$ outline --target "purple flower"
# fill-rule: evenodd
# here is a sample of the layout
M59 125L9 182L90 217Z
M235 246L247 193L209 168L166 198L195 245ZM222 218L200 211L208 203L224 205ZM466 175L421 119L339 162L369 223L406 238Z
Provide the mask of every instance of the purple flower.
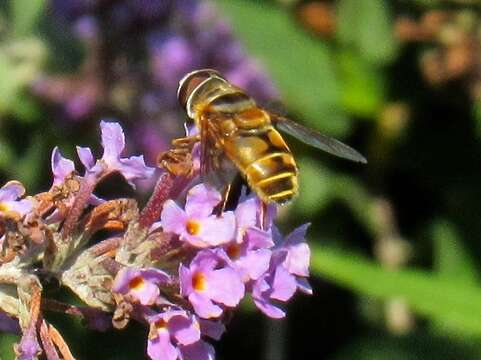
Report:
M53 186L62 183L68 175L75 171L75 166L73 161L69 159L63 157L59 150L57 146L52 150L51 160L51 164L52 172L54 176L53 182Z
M12 317L4 312L0 310L0 332L7 332L11 333L18 334L21 332L18 319Z
M15 350L17 355L16 359L21 360L33 360L38 359L38 357L41 353L41 348L38 342L36 330L36 326L28 326L28 327L23 334L20 343L16 346Z
M25 193L25 189L21 183L17 181L8 181L0 190L0 215L12 212L21 216L25 215L32 210L33 206L33 201L28 199L23 199L19 200Z
M182 359L187 360L215 360L215 350L211 345L204 341L199 341L193 344L179 347L182 355Z
M179 271L181 295L187 297L194 308L195 312L202 318L217 318L222 314L223 309L219 304L229 307L236 307L244 295L245 288L237 272L225 263L225 255L222 250L201 250L194 258L188 267L181 265Z
M305 237L307 229L311 224L304 224L296 229L286 236L282 245L278 251L286 253L286 257L282 265L288 270L290 274L296 275L302 277L309 277L310 250L305 241Z
M268 270L272 251L268 249L275 245L272 239L270 233L262 230L258 226L259 222L260 202L257 197L250 197L238 205L235 211L236 223L236 235L234 240L224 246L225 251L229 258L230 264L239 274L246 284L249 280L256 280Z
M216 246L230 241L234 238L235 230L235 216L231 211L225 212L219 217L211 214L214 208L221 200L220 193L200 183L188 192L184 211L173 200L169 200L165 203L161 216L161 224L165 232L171 232L179 235L181 240L185 241L196 247L205 247Z
M193 70L196 66L195 57L191 55L195 53L195 49L186 38L179 36L172 36L166 39L154 39L152 42L151 51L152 55L151 60L152 73L153 73L157 82L163 86L167 86L174 89L177 85L179 80L188 72Z
M153 175L155 169L146 166L142 155L140 156L134 156L127 158L121 158L120 156L125 147L125 139L123 131L118 123L112 122L101 121L101 132L102 144L104 151L102 158L95 162L92 152L89 147L77 147L78 156L89 173L101 174L108 172L119 171L134 189L133 180L142 179L147 179Z
M221 336L222 336L226 329L224 325L221 321L216 321L203 319L199 319L199 323L201 331L202 334L211 338L215 340L220 340Z
M182 356L182 351L177 346L188 346L200 342L200 326L195 317L182 310L170 310L163 313L154 315L149 317L150 329L147 348L147 352L151 359L156 360L175 360Z
M116 276L112 287L112 291L128 296L134 301L144 305L151 305L155 303L160 293L158 285L167 283L170 279L169 275L158 269L138 269L125 267L118 272Z
M281 318L285 316L285 312L272 301L286 302L291 298L298 289L308 294L312 294L312 290L307 282L305 278L309 275L308 269L310 256L310 251L305 241L305 234L309 224L305 224L287 235L282 244L274 250L271 259L269 270L252 284L252 297L257 307L268 316L274 318ZM275 238L281 238L276 229L274 230Z
M57 186L63 183L68 176L75 172L75 165L73 161L62 156L58 147L55 147L52 152L51 159L51 166L52 172L54 177L52 187ZM49 215L47 219L48 223L55 223L64 219L61 213L57 208L53 213ZM93 194L91 194L89 198L89 204L95 206L100 204L104 202L104 200L98 197ZM70 205L74 202L74 197L72 197L68 203Z

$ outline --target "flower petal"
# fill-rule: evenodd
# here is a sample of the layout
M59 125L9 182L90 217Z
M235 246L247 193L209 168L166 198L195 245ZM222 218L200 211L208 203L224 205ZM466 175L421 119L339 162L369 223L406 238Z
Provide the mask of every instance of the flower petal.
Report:
M246 232L246 237L245 241L248 241L248 249L270 248L274 246L274 242L271 235L267 232L263 230L256 228L249 228Z
M241 230L245 230L250 227L254 227L257 225L257 221L259 209L258 204L256 198L251 197L239 204L235 210L235 214L237 221L238 232L244 232Z
M189 345L194 343L200 340L201 333L199 324L191 317L189 318L185 316L173 316L169 321L168 326L170 334L182 345Z
M295 229L285 237L285 246L295 245L301 243L305 242L306 233L311 223L307 223L302 225Z
M226 330L225 325L221 322L223 321L217 321L200 319L199 321L201 332L202 334L207 336L215 340L220 340L221 337Z
M162 330L164 331L159 331L156 337L148 340L147 353L152 360L177 360L179 353L178 349L171 344L170 336L167 330Z
M271 251L267 249L261 249L253 251L248 251L245 256L243 256L236 261L235 263L242 273L242 277L245 282L251 279L256 280L263 274L268 270L271 256ZM243 278L247 276L247 279Z
M77 146L76 148L78 157L83 165L87 170L91 169L94 165L95 164L95 160L91 150L89 147L83 147Z
M266 315L271 318L278 319L284 318L286 314L283 310L269 302L263 299L259 299L253 298L255 304L257 308L263 312Z
M32 209L34 205L33 201L29 199L21 199L23 200L13 201L5 201L2 203L9 211L13 211L16 212L22 216L25 214L29 213Z
M183 360L215 360L215 351L213 347L209 344L203 341L199 341L196 343L191 345L185 346L180 346L180 351L182 355Z
M236 226L236 220L233 212L224 212L221 217L218 217L213 215L202 221L201 226L201 231L199 237L203 242L209 246L216 246L230 242L234 238Z
M179 276L180 288L180 292L182 296L189 296L194 290L192 284L192 274L191 270L187 267L181 264L179 267Z
M187 195L187 198L185 206L185 210L188 215L199 218L204 218L210 215L217 204L222 200L222 196L218 191L203 184L199 184L190 189Z
M210 250L203 250L199 251L192 261L190 266L193 272L198 270L204 272L208 272L212 270L216 267L219 262L220 258L217 252Z
M129 183L133 186L132 181L139 179L147 179L151 177L154 173L156 169L146 166L143 155L138 156L132 156L128 158L120 159L118 164L115 168L120 172Z
M206 274L207 280L207 288L204 294L216 302L231 307L237 306L243 297L245 292L245 288L243 283L240 278L239 274L233 268L224 268L222 269L212 271Z
M14 180L6 183L0 190L0 201L13 201L17 199L25 194L25 189L23 185L19 182Z
M308 279L302 278L298 278L297 281L297 286L300 291L308 295L312 295L313 293L312 287L311 286L307 280Z
M73 161L62 156L58 148L59 147L55 147L52 152L51 159L51 165L53 176L54 174L53 185L59 184L64 181L66 177L70 175L75 170L75 166Z
M161 221L164 232L171 232L180 235L184 235L187 221L187 216L183 210L172 200L167 200L164 204L161 215Z
M125 146L125 137L122 129L120 125L115 122L111 122L101 121L100 125L101 129L101 138L102 144L104 151L102 158L107 162L116 161L120 158L120 155L123 150Z
M272 282L272 291L270 297L281 301L286 301L290 299L294 294L297 289L297 283L295 277L288 272L283 266L278 266L275 271Z
M305 243L300 243L293 245L289 246L287 256L284 262L284 265L290 273L295 275L307 277L309 274L310 250L309 246Z
M204 319L215 318L219 317L222 314L223 310L220 306L216 305L208 298L196 292L192 292L189 296L189 300L193 307L197 315Z

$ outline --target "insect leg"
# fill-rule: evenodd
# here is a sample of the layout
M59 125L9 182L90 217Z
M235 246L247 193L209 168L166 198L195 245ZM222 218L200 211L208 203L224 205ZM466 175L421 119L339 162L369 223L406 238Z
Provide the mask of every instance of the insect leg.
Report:
M172 141L172 146L175 148L189 148L191 149L195 143L200 141L201 139L200 134L196 134L196 135L189 136L175 139Z
M158 166L165 169L172 174L178 176L191 176L193 168L192 150L196 142L200 141L200 136L197 135L185 137L172 140L172 149L159 154L157 161Z
M231 192L232 187L232 183L228 183L224 188L222 195L221 208L220 213L224 212L225 209L228 201L229 200L229 196Z

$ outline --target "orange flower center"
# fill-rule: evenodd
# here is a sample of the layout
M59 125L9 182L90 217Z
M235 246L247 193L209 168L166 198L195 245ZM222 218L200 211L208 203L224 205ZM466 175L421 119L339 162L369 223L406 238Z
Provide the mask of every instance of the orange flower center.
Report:
M206 276L201 272L195 272L192 278L192 285L195 290L199 291L203 291L206 289L207 285Z
M0 202L0 212L5 212L9 210L9 207L7 206L8 205L2 202L1 204Z
M160 330L164 330L167 326L167 322L165 320L161 319L160 319L155 322L155 327L158 331Z
M195 220L188 220L186 224L186 228L187 232L191 235L198 235L200 232L201 226L199 222Z
M129 284L129 288L135 290L139 290L144 286L145 282L143 278L139 276L136 277L130 280Z
M239 244L233 243L227 247L226 251L229 257L234 260L239 258L240 257L241 249Z

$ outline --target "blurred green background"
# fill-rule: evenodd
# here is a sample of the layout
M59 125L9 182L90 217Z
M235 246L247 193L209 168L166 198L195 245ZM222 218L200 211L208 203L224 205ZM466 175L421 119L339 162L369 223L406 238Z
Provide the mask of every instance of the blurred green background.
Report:
M199 9L200 1L5 0L0 3L0 175L4 181L14 178L23 182L30 194L47 189L50 183L49 158L52 147L58 144L64 153L72 156L75 145L97 144L99 119L107 117L121 120L132 152L145 152L152 165L156 153L166 147L171 137L180 135L183 116L172 100L180 71L201 66L216 67L242 82L252 76L246 86L253 95L258 90L265 95L265 104L282 102L288 114L295 120L344 141L362 152L370 162L364 167L316 151L286 136L300 165L301 191L292 205L282 209L279 225L285 230L310 221L309 241L312 247L312 297L298 295L289 306L287 319L279 321L268 320L248 305L235 315L223 340L215 345L221 359L481 359L481 287L479 281L481 246L481 2L474 0L399 0L275 1L219 0ZM94 333L59 315L52 316L79 359L135 359L145 353L146 328L131 326L127 332ZM11 359L14 335L0 334L0 358ZM212 30L212 21L222 24Z

